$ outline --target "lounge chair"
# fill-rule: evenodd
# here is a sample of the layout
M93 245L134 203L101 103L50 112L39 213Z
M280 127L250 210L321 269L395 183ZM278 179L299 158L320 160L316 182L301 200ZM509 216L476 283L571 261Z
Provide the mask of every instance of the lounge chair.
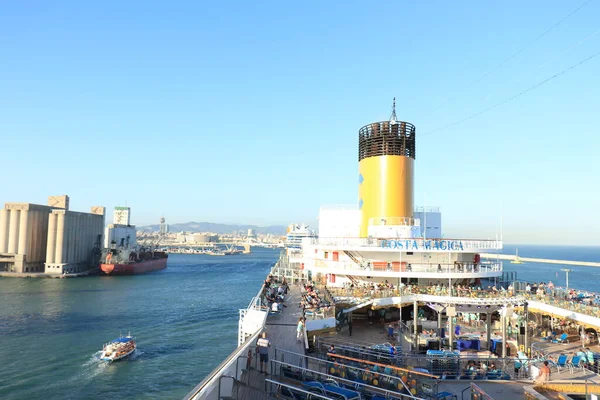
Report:
M571 373L572 374L576 368L582 369L583 371L583 367L581 361L581 356L577 355L575 356L573 356L568 365Z
M559 373L561 367L566 368L564 367L568 368L569 366L567 362L568 357L567 356L566 354L561 354L556 362L548 360L551 364L556 366Z
M568 340L568 335L567 333L563 333L560 337L554 340L552 340L552 343L569 343Z

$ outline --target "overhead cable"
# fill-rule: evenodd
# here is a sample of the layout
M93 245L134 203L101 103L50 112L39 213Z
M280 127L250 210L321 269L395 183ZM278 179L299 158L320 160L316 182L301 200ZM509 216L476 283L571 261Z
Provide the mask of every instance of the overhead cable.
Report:
M467 117L444 126L425 133L419 136L426 136L449 128L460 124L476 117L498 107L519 97L531 91L556 78L599 56L600 56L600 51L579 62L574 64L567 68L528 88L511 97L504 100L478 112Z
M593 0L587 0L582 4L549 28L541 34L529 42L524 46L500 63L477 79L466 86L465 90L470 88L481 81L494 72L506 64L530 46L539 40L561 24L566 20L576 13L582 8L591 2ZM453 100L453 97L449 97L443 102L432 110L431 113L436 111Z

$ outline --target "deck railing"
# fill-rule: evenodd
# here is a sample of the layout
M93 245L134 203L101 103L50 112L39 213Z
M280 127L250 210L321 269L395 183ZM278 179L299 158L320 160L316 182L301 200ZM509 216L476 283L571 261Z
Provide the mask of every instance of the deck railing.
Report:
M368 287L342 288L328 287L328 291L339 301L343 299L345 301L349 298L358 298L362 300L417 295L430 295L444 297L452 296L457 301L465 302L469 299L504 301L508 303L523 303L528 300L535 301L591 317L600 318L600 294L591 292L580 292L581 296L573 298L568 298L569 293L566 288L555 288L551 290L546 289L543 293L539 294L522 290L482 290L452 287L451 294L446 286L406 286L401 288L387 289L372 289Z
M397 354L393 356L389 354L389 343L379 344L342 340L338 340L334 337L324 337L317 337L316 353L319 358L328 358L329 347L334 344L336 354L365 361L404 368L423 368L430 373L443 379L485 379L489 380L508 379L522 379L527 377L528 373L527 368L519 368L518 363L521 362L514 357L503 358L494 356L486 356L475 354L463 354L444 352L437 355L428 355L405 352ZM533 358L527 362L535 363L542 359Z
M355 247L364 248L379 248L400 251L426 251L430 252L443 251L463 251L463 252L487 250L498 250L502 249L502 242L497 240L478 240L464 239L442 238L413 238L409 239L401 238L320 238L304 238L303 243L315 246L322 246L346 248L351 248Z
M459 289L454 286L449 294L446 286L407 286L402 288L388 289L353 288L341 288L327 287L331 294L335 297L385 298L390 297L397 297L415 295L419 294L457 297L462 298L479 298L514 299L515 295L505 291L476 290L472 289Z
M394 272L403 272L452 274L463 273L467 274L477 273L500 272L504 269L502 262L492 262L488 261L476 264L471 262L451 263L433 263L381 262L375 262L372 260L361 260L361 266L354 262L336 262L321 260L315 260L314 264L316 268L340 269L350 271L371 271Z
M600 294L589 291L581 291L560 287L555 287L550 289L546 287L539 293L532 291L521 290L515 291L521 296L528 300L536 301L585 315L600 318Z

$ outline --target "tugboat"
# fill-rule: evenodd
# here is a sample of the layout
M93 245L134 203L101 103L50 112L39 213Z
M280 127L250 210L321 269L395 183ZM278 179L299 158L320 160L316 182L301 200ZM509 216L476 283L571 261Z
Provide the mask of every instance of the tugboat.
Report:
M111 362L119 360L133 353L136 349L136 344L134 338L129 334L125 336L120 335L120 337L110 342L103 347L101 358L102 360Z

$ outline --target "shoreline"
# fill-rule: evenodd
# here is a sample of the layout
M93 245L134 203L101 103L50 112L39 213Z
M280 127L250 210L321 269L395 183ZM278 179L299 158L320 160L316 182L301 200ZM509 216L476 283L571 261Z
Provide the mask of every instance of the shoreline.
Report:
M62 274L48 274L40 272L34 272L20 273L12 272L0 271L0 277L5 278L51 278L58 279L71 278L75 278L100 275L100 269L94 269L78 273Z

